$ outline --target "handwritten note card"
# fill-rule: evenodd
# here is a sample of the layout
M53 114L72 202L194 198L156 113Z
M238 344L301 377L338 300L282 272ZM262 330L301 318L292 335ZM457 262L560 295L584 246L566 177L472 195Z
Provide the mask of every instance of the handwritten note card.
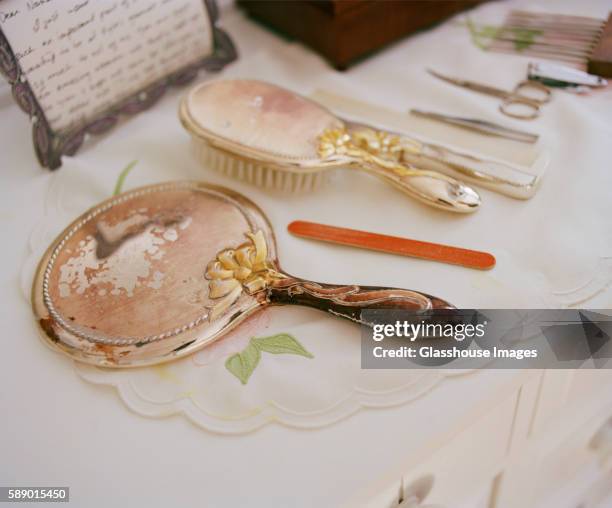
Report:
M77 126L165 76L207 56L212 50L212 30L203 0L1 0L0 5L0 26L19 62L21 68L52 129L56 131L68 130Z

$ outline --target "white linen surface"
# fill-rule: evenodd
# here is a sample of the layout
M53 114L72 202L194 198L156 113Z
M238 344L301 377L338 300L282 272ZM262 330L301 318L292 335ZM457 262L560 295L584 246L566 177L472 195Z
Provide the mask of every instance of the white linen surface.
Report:
M526 75L526 57L484 53L471 44L465 28L451 22L398 43L340 75L324 62L298 44L284 42L247 20L231 6L223 14L224 24L237 42L241 57L222 76L262 78L308 95L321 89L344 94L400 113L412 107L486 118L542 134L542 148L551 151L551 162L539 193L530 201L518 201L481 189L484 206L475 216L454 216L424 207L369 176L339 170L328 187L312 195L282 196L200 169L189 151L189 140L175 116L181 91L171 91L151 110L128 120L108 135L91 141L56 174L39 169L33 153L27 117L4 96L0 99L3 181L0 214L4 239L0 285L6 349L0 360L2 406L8 408L0 445L7 457L0 470L4 483L70 484L82 490L73 494L92 506L108 506L108 493L94 481L101 471L126 477L135 471L150 470L151 477L139 473L113 486L116 493L135 501L144 492L150 506L164 506L172 499L192 500L197 496L207 505L245 505L251 499L292 500L292 505L339 504L359 483L371 481L374 472L400 460L392 438L416 415L434 414L437 390L401 408L362 413L313 434L275 426L232 440L199 431L176 418L155 422L133 417L107 391L77 382L69 362L45 349L38 341L25 291L40 250L77 214L110 194L119 170L134 158L140 162L127 181L126 188L176 178L199 178L226 185L246 194L265 210L276 230L282 266L290 273L320 281L388 285L422 290L442 297L461 307L543 307L576 305L593 308L611 307L612 253L612 174L608 147L612 134L612 92L610 88L582 98L558 91L535 122L511 121L497 112L497 100L452 87L425 74L425 67L509 88ZM492 272L477 272L451 266L319 244L291 237L284 227L297 218L491 251L499 260ZM293 332L313 351L321 340L358 344L358 330L312 310L274 309L282 329L263 319L265 332L290 331L291 316L308 332ZM517 7L604 16L607 12L606 2L497 2L482 6L473 13L474 20L501 20L507 10ZM319 404L330 388L313 382L311 397L303 390L307 375L299 383L283 362L265 359L253 376L287 379L285 394L300 393L303 402ZM504 382L512 373L481 372L464 379L462 406L440 398L447 411L464 411L480 394ZM432 420L419 436L406 438L404 449L437 429ZM347 377L336 373L330 379L350 390L355 384L346 380L356 372L347 369ZM216 391L237 381L225 371L215 382ZM388 435L369 443L360 438L385 426ZM308 496L295 495L316 467L316 480L308 482ZM169 470L180 492L157 479L166 478ZM253 467L279 481L261 481L261 475L249 474ZM322 465L319 455L324 448L332 462ZM361 460L353 460L356 446Z

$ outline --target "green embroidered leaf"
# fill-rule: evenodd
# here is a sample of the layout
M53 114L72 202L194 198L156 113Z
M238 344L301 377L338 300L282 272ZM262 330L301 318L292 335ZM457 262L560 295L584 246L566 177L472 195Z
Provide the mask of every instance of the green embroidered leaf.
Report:
M260 361L261 352L267 352L273 354L293 354L303 356L307 358L313 358L313 355L309 352L292 336L285 333L275 335L266 337L258 338L253 337L246 348L242 352L234 354L227 358L225 365L228 370L241 381L242 385L246 385L250 377Z
M245 385L258 364L260 359L260 350L251 342L241 353L237 353L229 357L226 361L225 365L228 370L240 380L243 385Z
M511 28L506 28L502 26L486 25L477 26L469 17L466 17L466 25L469 31L473 43L481 49L487 49L487 40L496 38L505 30L509 30L512 34L514 42L514 46L517 51L521 51L529 47L535 43L536 36L544 34L541 30L517 27Z
M293 354L303 356L309 358L313 358L313 355L304 348L297 339L290 335L285 333L275 335L261 338L253 338L252 342L259 350L274 354Z
M497 36L501 28L496 26L490 25L484 25L477 27L475 23L468 17L466 17L466 24L470 34L473 43L481 49L487 49L487 45L486 40L494 38Z
M514 45L516 50L521 51L533 45L535 41L535 37L544 33L540 30L537 30L517 27L512 29L516 37Z
M478 33L479 36L484 37L491 38L496 37L500 29L499 27L489 25L485 25L483 26L482 26Z
M137 163L135 159L127 165L121 172L118 178L113 192L113 197L121 193L126 178L130 172Z

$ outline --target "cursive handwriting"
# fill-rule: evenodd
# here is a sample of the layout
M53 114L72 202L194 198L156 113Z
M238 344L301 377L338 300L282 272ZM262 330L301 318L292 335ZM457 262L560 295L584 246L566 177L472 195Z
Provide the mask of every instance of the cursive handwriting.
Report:
M195 62L211 52L211 30L203 0L62 0L0 0L0 26L52 129L58 131L74 129L104 110L147 88L165 76Z

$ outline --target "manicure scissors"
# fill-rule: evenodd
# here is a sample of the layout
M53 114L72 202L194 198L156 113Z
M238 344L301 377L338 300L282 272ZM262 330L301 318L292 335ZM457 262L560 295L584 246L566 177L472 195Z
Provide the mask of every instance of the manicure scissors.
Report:
M522 119L533 119L539 116L541 106L550 101L552 95L550 90L544 85L538 82L530 81L520 81L512 91L508 91L483 84L457 78L453 78L445 76L428 68L428 72L434 76L449 83L480 93L497 97L503 99L498 109L505 115L513 118Z

